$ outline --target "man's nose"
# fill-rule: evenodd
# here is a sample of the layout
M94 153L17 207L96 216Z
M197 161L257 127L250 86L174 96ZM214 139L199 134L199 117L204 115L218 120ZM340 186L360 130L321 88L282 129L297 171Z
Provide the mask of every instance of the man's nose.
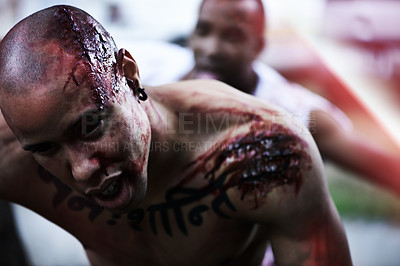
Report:
M221 43L219 39L214 37L210 37L206 39L206 40L203 44L203 53L209 57L218 57L220 54L221 47Z
M83 183L83 182L87 182L99 171L101 167L99 159L92 153L88 150L83 149L79 149L67 147L65 150L65 154L73 177L75 181Z

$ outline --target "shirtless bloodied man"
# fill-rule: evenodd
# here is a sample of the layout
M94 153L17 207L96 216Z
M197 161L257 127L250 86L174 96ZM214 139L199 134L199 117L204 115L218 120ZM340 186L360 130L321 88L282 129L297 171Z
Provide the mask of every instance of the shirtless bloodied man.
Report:
M4 117L1 121L0 194L2 198L21 204L45 217L74 235L83 244L92 265L261 265L266 248L270 242L277 265L350 265L351 261L346 238L337 212L327 191L321 158L311 136L306 129L283 111L216 81L188 81L157 87L142 88L138 68L130 53L122 49L118 50L110 36L98 22L81 10L68 6L56 6L38 12L21 21L5 36L0 46L0 105Z

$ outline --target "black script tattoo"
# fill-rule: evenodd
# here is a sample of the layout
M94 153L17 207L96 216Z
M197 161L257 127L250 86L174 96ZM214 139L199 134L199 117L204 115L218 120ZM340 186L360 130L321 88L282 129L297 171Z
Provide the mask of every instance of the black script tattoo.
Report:
M127 217L129 221L130 219L130 227L135 230L138 231L143 231L141 227L139 226L140 224L143 220L145 216L145 210L141 209L135 209L129 213L128 213Z
M178 228L184 235L188 235L184 214L182 209L183 207L196 202L212 194L218 194L211 203L211 209L220 217L229 219L229 216L220 209L224 203L230 211L236 211L236 210L223 189L223 185L227 176L221 176L219 179L214 181L205 187L200 189L175 187L168 190L165 196L166 201L163 203L153 205L147 208L147 211L149 215L149 221L151 229L154 235L158 235L158 232L156 224L156 216L159 215L164 230L169 236L173 235L170 223L169 214L172 212L176 221ZM200 204L190 209L187 216L189 223L195 226L199 226L203 224L203 219L202 214L210 209L210 207L204 204ZM145 216L145 211L142 209L136 209L128 214L128 217L131 221L131 228L135 230L142 231L139 225L143 220Z
M102 213L104 209L100 206L88 200L83 197L78 196L74 196L69 199L67 203L68 208L73 211L81 211L85 209L86 208L90 210L89 214L88 215L89 220L92 221L96 218Z
M63 183L58 179L50 173L43 168L44 167L39 166L38 173L42 180L47 183L53 183L56 189L56 193L53 198L52 202L54 208L58 207L60 204L66 200L68 196L72 194L73 190ZM76 211L82 211L85 209L90 209L88 216L89 220L92 221L98 217L104 210L102 207L80 196L72 196L67 201L67 206L69 210Z
M117 220L121 218L122 217L121 214L113 213L112 215L112 219L111 219L106 222L110 225L115 225L117 224Z
M48 183L52 183L55 185L56 189L57 190L55 195L54 195L52 203L54 208L58 207L72 192L72 189L70 188L41 166L39 166L38 171L39 175L44 182Z

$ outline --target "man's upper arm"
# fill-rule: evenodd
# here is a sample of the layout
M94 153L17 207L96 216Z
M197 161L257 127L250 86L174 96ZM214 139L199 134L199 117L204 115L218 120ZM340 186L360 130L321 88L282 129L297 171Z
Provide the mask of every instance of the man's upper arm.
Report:
M18 203L25 195L24 195L31 187L29 183L29 176L34 174L37 168L37 165L30 153L23 150L16 138L6 124L0 112L0 187L0 198Z
M328 192L323 175L310 170L304 169L305 180L303 186L297 195L289 194L275 195L280 200L276 202L279 212L274 213L268 224L274 225L269 228L271 243L277 265L351 265L351 260L346 236L338 214ZM312 168L317 168L317 162L312 164Z
M250 160L245 164L251 169L261 169L256 166L262 166L263 170L249 179L247 173L241 181L240 189L230 190L230 197L238 211L238 215L247 220L261 224L269 231L270 238L276 261L278 265L350 265L351 261L345 234L335 207L329 195L325 179L323 163L316 146L310 134L303 130L296 132L280 124L276 133L273 138L255 136L256 142L261 144L253 154L258 154L252 158L262 158L262 162L256 159Z

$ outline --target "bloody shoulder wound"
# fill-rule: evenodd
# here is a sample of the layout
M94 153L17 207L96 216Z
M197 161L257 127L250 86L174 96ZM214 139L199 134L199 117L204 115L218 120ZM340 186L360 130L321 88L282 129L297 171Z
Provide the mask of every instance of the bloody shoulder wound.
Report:
M226 140L216 149L212 149L198 159L196 163L195 172L203 172L210 183L214 183L215 181L224 182L224 191L230 188L235 187L241 191L241 197L242 201L248 194L254 195L257 203L257 197L263 197L274 188L287 185L294 186L296 195L300 189L304 178L304 169L310 170L312 163L310 155L306 151L307 143L293 132L280 124L273 123L266 126L252 126L248 132L240 134ZM189 176L193 176L193 172Z

